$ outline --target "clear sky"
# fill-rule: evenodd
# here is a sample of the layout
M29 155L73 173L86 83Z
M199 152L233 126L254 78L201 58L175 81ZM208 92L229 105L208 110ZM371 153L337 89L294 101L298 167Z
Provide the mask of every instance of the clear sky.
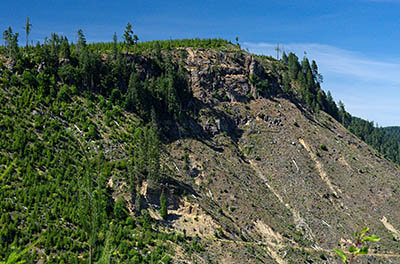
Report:
M127 21L132 22L135 32L141 41L158 39L204 37L219 37L233 41L237 35L242 46L252 52L276 56L274 49L277 42L288 52L293 51L301 58L305 55L311 59L315 59L324 77L323 90L330 90L336 100L342 100L350 113L375 122L382 126L400 125L400 109L398 101L400 97L400 51L398 47L400 42L400 0L274 0L230 1L214 0L184 1L116 0L112 1L76 0L16 0L3 2L0 11L0 30L4 31L9 26L21 34L20 42L25 44L24 27L27 15L33 25L31 38L34 42L41 41L53 32L65 35L71 40L75 41L77 29L83 29L88 41L111 41L114 32L121 36Z

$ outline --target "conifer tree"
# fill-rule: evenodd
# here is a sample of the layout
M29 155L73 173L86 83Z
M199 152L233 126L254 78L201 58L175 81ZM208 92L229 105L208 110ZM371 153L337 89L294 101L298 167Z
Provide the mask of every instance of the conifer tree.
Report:
M314 59L312 62L312 63L311 67L315 82L321 84L323 81L323 77L318 71L318 67Z
M330 91L328 91L327 94L326 101L328 113L333 116L336 120L339 120L338 109L336 103L334 101Z
M141 215L141 211L142 207L141 209L142 199L142 195L141 195L139 190L138 190L136 195L135 202L135 212L137 216L140 216Z
M113 53L114 59L117 58L118 52L118 41L117 37L116 32L114 32L113 39Z
M81 55L79 54L83 51L82 50L86 48L86 39L83 33L83 30L81 29L79 29L77 33L78 37L77 46L77 55Z
M298 59L298 58L295 54L291 52L288 56L288 60L289 76L291 80L296 80L298 76L298 72L300 71L300 65Z
M26 34L26 47L28 47L29 43L29 37L31 30L32 24L30 24L29 16L28 18L27 16L26 22L26 26L24 27Z
M346 113L344 103L341 101L338 102L339 108L339 115L341 123L345 126L346 124Z
M8 29L3 32L3 38L5 42L5 46L8 52L8 54L12 59L16 60L18 57L19 50L18 47L18 40L19 34L17 33L13 33L12 29L10 26Z
M61 42L60 53L61 57L66 59L70 59L71 54L70 50L70 46L68 40L66 36L65 36L61 38Z
M147 137L148 145L147 143L148 148L147 152L148 158L148 170L149 178L155 182L158 182L160 178L160 143L158 137L157 130L154 129L153 126L149 125L147 129L148 133Z
M165 220L167 220L168 216L168 208L167 201L165 195L164 189L163 188L160 198L160 204L161 208L160 211L161 217Z
M282 58L281 57L282 62L286 65L288 64L288 58L286 53L284 52L286 51L283 51Z
M143 88L138 74L134 70L130 75L127 94L126 99L126 105L128 109L132 111L136 111L140 116L141 113L141 109L143 109L143 100L142 96Z
M126 47L126 52L128 52L130 48L131 47L137 43L138 39L139 39L137 35L133 33L132 26L129 21L125 29L124 35L124 40Z

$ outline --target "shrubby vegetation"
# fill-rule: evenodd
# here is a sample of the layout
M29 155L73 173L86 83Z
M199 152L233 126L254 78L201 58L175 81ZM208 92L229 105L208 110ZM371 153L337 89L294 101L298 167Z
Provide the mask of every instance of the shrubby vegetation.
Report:
M138 42L134 45L127 47L123 42L117 43L118 49L128 51L132 53L154 52L155 53L159 52L162 50L170 50L178 48L183 48L187 47L198 48L212 49L223 50L239 49L238 46L226 40L222 39L204 39L194 38L194 39L154 40L155 41ZM102 43L90 43L88 47L105 52L111 52L114 48L115 43L105 42L107 43L102 42Z

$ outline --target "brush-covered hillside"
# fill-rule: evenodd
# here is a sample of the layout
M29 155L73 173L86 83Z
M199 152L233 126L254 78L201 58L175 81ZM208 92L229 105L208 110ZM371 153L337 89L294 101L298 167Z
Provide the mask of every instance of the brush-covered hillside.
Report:
M333 253L332 248L348 248L353 233L367 227L382 240L370 245L368 254L357 259L361 263L400 263L400 169L344 127L349 114L321 89L321 78L316 64L291 53L279 60L268 57L254 55L240 49L239 45L216 39L171 40L139 43L131 31L127 31L124 42L87 44L83 32L79 30L77 43L71 43L65 37L54 34L43 43L23 48L18 45L18 37L10 28L4 34L6 42L0 49L0 259L11 264L14 256L27 263L339 263L340 258Z

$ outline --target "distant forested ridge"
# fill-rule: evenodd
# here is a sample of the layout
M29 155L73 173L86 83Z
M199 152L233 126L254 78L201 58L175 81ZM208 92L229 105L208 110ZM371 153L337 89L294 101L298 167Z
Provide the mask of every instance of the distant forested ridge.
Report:
M351 116L347 111L342 122L342 124L358 137L373 147L387 158L400 165L400 140L399 127L378 127L374 125L374 122L365 120L357 117Z

